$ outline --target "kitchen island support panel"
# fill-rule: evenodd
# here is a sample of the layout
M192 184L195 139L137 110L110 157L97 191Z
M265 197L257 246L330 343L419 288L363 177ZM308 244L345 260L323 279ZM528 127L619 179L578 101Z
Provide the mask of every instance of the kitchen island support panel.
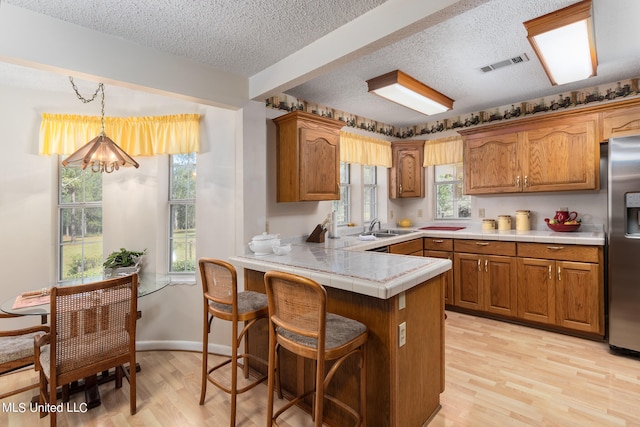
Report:
M367 374L367 426L422 427L440 408L439 397L444 388L444 315L443 276L442 274L406 290L406 308L398 310L398 295L387 299L382 299L342 290L326 287L328 297L327 304L328 311L360 321L369 327L369 339L366 346ZM313 366L311 362L294 356L281 349L281 376L283 393L287 396L311 387L313 379ZM358 370L354 359L344 365L334 378L327 392L358 408ZM250 353L266 357L268 344L268 331L266 320L261 327L253 330L248 338ZM263 272L244 269L245 290L264 292ZM350 419L327 403L325 412L328 424L337 426L349 425ZM399 348L398 325L406 322L406 344Z

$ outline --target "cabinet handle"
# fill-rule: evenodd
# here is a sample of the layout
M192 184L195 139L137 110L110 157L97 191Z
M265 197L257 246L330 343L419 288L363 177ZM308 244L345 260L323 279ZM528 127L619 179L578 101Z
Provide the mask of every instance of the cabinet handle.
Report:
M488 260L486 259L485 258L484 265L485 272L488 272Z
M528 177L526 174L524 177L524 187L528 187Z
M552 278L552 268L551 263L548 267L548 272L549 280L553 279Z
M481 261L482 260L478 259L477 264L477 268L478 272L479 272L483 271L481 269Z
M564 249L564 247L558 246L547 246L547 249L550 250L555 251Z
M520 178L519 174L516 178L516 187L519 188L520 186Z
M487 242L476 242L476 245L481 246L487 246L491 243Z
M444 240L439 239L437 240L433 240L433 243L444 243Z
M557 280L560 281L561 279L561 268L559 265L557 271L558 276Z
M403 191L403 188L401 183L399 186L399 194L401 195Z

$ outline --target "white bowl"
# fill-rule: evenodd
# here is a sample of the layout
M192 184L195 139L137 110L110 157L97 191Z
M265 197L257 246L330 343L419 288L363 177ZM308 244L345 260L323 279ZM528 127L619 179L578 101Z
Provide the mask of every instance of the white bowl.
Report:
M281 245L273 246L273 252L277 255L285 255L291 252L292 248L290 244L284 244L286 245Z
M280 239L271 239L267 240L256 240L249 242L249 248L257 255L266 255L274 253L272 247L280 245Z

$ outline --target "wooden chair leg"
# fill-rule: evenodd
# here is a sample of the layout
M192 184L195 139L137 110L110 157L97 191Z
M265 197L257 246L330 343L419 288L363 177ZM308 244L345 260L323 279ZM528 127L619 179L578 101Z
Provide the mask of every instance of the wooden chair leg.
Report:
M230 387L231 391L230 401L231 399L230 418L230 426L233 427L235 426L236 414L237 392L238 360L238 349L239 343L237 342L238 332L238 326L237 322L233 322L232 326L232 330L231 367L231 383ZM244 365L247 365L246 360Z
M115 388L121 388L122 386L123 368L124 370L123 366L117 366L115 372Z
M207 302L205 301L204 313L203 328L203 338L202 361L202 366L201 393L199 405L203 405L204 403L208 379L208 338L210 330L211 324L212 319L208 319Z

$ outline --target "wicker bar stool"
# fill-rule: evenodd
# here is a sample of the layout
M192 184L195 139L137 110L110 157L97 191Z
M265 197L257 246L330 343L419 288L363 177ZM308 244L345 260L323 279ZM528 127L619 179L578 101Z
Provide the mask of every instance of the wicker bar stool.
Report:
M209 258L201 258L199 264L203 289L203 339L202 362L202 379L200 405L204 404L206 393L207 382L210 382L231 396L230 420L230 426L235 427L237 395L249 390L256 386L266 379L266 375L261 376L243 387L238 389L238 360L244 360L243 371L245 379L249 377L249 359L268 365L266 361L248 353L246 338L244 353L238 354L238 349L249 328L262 318L266 318L268 314L267 300L266 295L256 292L249 291L237 292L237 274L235 268L230 264L221 260ZM224 361L210 368L208 366L208 338L214 318L232 322L232 328L231 357L226 356ZM214 377L213 372L231 363L231 378L230 383L223 383ZM243 328L239 331L239 322L244 322Z
M365 347L368 337L367 327L362 323L326 311L327 296L325 288L311 279L288 273L271 271L265 274L265 284L269 307L269 365L267 425L277 425L277 418L285 411L309 395L314 394L312 414L316 427L322 426L324 398L328 400L344 410L354 418L354 426L364 426L366 418L366 372ZM299 356L314 360L316 364L314 388L295 397L274 414L274 389L277 379L275 374L277 365L276 348L280 346ZM360 412L333 396L326 394L327 387L336 372L346 359L353 355L359 358L360 374ZM325 361L335 362L325 376Z

